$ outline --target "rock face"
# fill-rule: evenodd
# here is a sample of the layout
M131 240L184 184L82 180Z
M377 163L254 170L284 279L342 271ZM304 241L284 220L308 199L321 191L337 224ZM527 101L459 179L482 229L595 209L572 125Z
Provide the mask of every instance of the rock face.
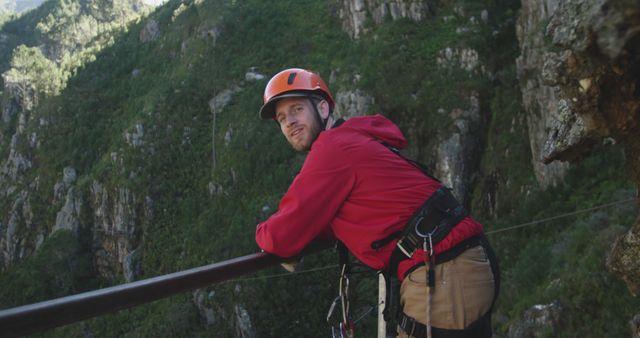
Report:
M35 230L32 221L34 217L31 206L30 197L32 193L38 186L38 178L29 182L24 182L23 176L33 165L29 150L37 146L37 134L29 135L26 129L31 117L31 111L37 103L37 95L34 88L28 83L19 79L11 79L3 75L5 85L4 90L8 95L8 99L2 108L2 118L0 122L3 130L14 130L8 145L8 156L0 161L0 198L10 201L9 213L0 217L0 270L4 269L21 259L30 255L42 241L44 234ZM6 149L7 145L0 142L0 146ZM30 143L30 138L35 141Z
M89 229L93 236L93 248L97 270L103 277L112 278L123 275L127 281L133 281L141 274L140 267L141 251L139 247L141 240L141 230L144 222L152 217L152 202L148 197L142 201L127 188L117 188L110 191L97 181L92 183L88 193L89 197L88 202L84 197L87 193L76 187L77 173L73 167L64 168L62 180L55 184L53 194L53 205L61 205L49 234L46 226L38 226L34 223L29 191L36 191L37 181L28 188L17 194L6 223L0 222L0 268L6 268L15 262L32 254L50 233L65 229L70 230L79 237L81 229ZM83 211L91 213L92 217L83 216Z
M548 163L554 160L570 160L580 155L580 152L588 150L590 145L608 136L621 141L638 127L638 114L640 110L640 100L637 95L638 71L638 42L640 42L640 4L632 1L596 1L585 4L579 1L560 2L553 12L545 29L545 38L552 41L543 49L545 58L539 68L545 82L558 90L559 117L549 130L542 155L544 161Z
M416 21L422 20L432 15L433 1L423 0L341 0L339 3L338 15L342 21L342 27L352 38L356 39L362 34L366 32L368 27L366 25L367 19L371 19L374 24L378 25L382 23L386 17L390 17L394 20L401 18L409 18Z
M546 166L542 161L544 147L546 143L548 131L552 124L558 121L562 121L561 114L562 110L560 106L566 107L566 100L560 101L560 89L556 86L549 85L544 81L541 71L548 56L544 47L545 43L544 35L539 32L541 25L548 20L557 6L557 1L522 1L521 15L518 21L517 32L521 48L521 56L517 59L518 75L523 95L523 104L527 112L527 122L534 170L538 182L543 188L556 185L564 176L569 167L568 163L554 163ZM578 128L583 124L566 120Z
M252 323L248 312L242 304L235 304L234 308L236 320L236 336L244 338L256 338L256 333Z
M216 305L215 298L215 291L208 291L205 289L197 289L192 292L193 302L197 308L199 312L201 317L205 320L206 325L209 326L215 324L218 318L219 317L225 320L226 314L223 309Z
M370 107L375 102L374 98L359 89L353 90L344 90L336 92L336 101L335 116L338 118L342 117L346 118L365 115L370 112Z
M636 314L630 322L629 322L632 333L631 338L640 338L640 314L637 315Z
M451 127L438 133L437 137L439 141L436 148L436 158L434 174L445 185L452 188L454 194L467 208L470 203L469 199L472 185L478 168L481 150L481 142L483 131L482 127L485 123L481 109L481 96L478 88L468 88L460 93L463 99L448 111L442 108L438 109L438 113L448 120ZM447 47L439 51L436 61L439 68L447 72L452 71L462 71L470 77L485 78L489 76L476 50L470 47L462 45L455 47ZM470 32L461 30L458 35L464 35ZM463 17L467 17L467 13L459 13ZM471 16L468 21L474 21Z
M226 105L230 103L234 95L241 91L241 87L237 86L232 87L224 90L219 93L208 102L211 111L215 114L220 113Z
M258 72L256 67L251 67L245 74L245 80L249 82L254 81L260 81L266 79L266 75L263 74Z
M581 157L595 145L605 140L622 144L625 150L627 171L633 181L640 187L640 127L640 28L640 3L632 0L555 1L523 0L521 16L518 23L518 33L522 54L518 61L518 74L523 92L523 100L529 115L529 129L538 178L542 186L553 184L562 176L565 169L554 163L543 168L539 161L548 164L558 160L571 161ZM637 293L640 288L640 270L636 262L640 261L637 239L640 234L640 227L636 224L624 238L619 239L609 258L609 267L624 279L632 292Z
M253 338L257 337L256 330L248 312L243 304L237 303L233 305L233 312L230 316L216 299L216 292L211 288L205 289L197 289L192 292L193 302L197 308L200 315L205 321L207 326L211 326L217 322L231 322L235 325L236 337L247 338ZM237 284L234 289L235 294L242 292L242 288Z
M157 21L150 19L152 20L148 20L148 21L144 27L140 32L139 37L140 42L145 43L157 40L160 37L161 33L159 26L159 25Z
M19 79L11 79L3 75L5 87L4 90L8 95L9 99L2 108L2 119L0 123L9 126L15 126L15 131L11 137L9 148L9 156L0 163L0 190L8 192L13 192L21 174L32 167L32 163L29 155L25 150L31 145L28 140L29 136L26 133L26 129L31 117L31 111L37 104L37 94L33 86L26 82Z
M151 206L153 202L147 198L142 204L139 198L127 188L122 187L111 190L107 190L101 183L94 181L91 186L91 199L90 204L93 211L93 233L96 268L102 276L113 278L124 273L127 280L134 280L139 273L139 263L140 253L138 249L142 237L141 230L144 220L152 218ZM144 210L139 213L139 209Z
M81 196L77 193L75 188L73 185L76 180L77 174L74 168L70 167L65 167L63 173L63 178L62 182L58 182L54 187L54 203L62 201L64 198L63 207L56 215L56 221L54 226L52 232L63 229L67 229L77 234L81 224L80 220L81 208L84 202Z
M8 216L8 220L4 224L0 223L0 268L3 269L11 265L16 261L28 256L35 250L35 244L24 235L31 230L30 226L34 217L29 200L29 194L25 191L16 196Z
M612 272L620 276L625 282L630 292L635 296L640 295L640 219L637 219L634 227L626 234L617 239L607 259L607 268Z
M434 174L447 186L453 189L454 194L464 205L468 205L469 192L473 174L476 170L480 143L480 129L481 120L479 98L477 93L471 92L469 98L468 106L466 109L458 108L454 108L449 115L454 127L452 132L448 133L446 138L437 146L437 160Z
M556 329L560 323L562 312L562 308L559 303L554 302L546 305L536 305L524 313L523 319L513 324L509 327L508 336L510 338L534 338L552 336Z

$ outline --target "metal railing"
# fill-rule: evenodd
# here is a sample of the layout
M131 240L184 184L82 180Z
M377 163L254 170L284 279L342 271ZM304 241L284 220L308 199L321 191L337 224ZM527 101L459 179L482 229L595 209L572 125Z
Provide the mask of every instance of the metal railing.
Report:
M170 296L179 293L228 280L281 263L285 259L266 253L256 253L225 261L191 269L120 285L37 303L21 306L0 311L0 337L17 337L46 330L132 307ZM320 251L331 247L332 243L328 242L315 242L308 246L298 257Z

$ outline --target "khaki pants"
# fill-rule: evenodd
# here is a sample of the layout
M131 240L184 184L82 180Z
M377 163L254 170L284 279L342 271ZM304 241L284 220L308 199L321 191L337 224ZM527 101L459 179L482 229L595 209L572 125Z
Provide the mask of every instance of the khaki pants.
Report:
M486 313L490 309L494 295L494 278L488 258L482 246L476 246L465 251L454 259L435 266L435 289L431 295L431 326L446 329L463 329ZM408 275L401 284L400 297L400 303L405 314L415 319L421 323L426 324L427 289L426 284L426 267L422 266ZM399 329L399 338L407 338L411 336Z

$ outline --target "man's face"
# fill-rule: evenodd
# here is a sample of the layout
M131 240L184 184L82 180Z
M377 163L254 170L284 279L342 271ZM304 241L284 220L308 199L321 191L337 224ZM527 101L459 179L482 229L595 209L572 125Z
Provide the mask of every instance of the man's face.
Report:
M312 144L320 133L321 129L316 113L309 99L305 97L292 97L288 98L284 98L278 101L275 108L276 118L285 137L295 150L300 151L306 151L310 150Z

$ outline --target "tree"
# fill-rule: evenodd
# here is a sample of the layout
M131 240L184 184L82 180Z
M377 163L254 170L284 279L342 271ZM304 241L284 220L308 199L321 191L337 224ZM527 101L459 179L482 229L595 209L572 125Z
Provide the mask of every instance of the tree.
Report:
M55 63L47 59L39 48L35 47L28 47L24 45L20 45L14 50L10 64L12 68L4 74L5 82L24 83L30 83L37 91L46 95L53 95L58 94L63 87L66 80L62 75Z

